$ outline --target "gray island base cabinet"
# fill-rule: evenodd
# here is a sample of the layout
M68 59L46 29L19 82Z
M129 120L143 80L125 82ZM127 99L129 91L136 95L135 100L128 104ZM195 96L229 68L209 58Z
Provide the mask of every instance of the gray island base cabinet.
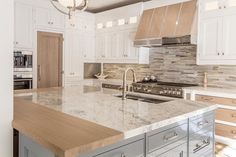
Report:
M185 120L183 121L166 126L129 139L126 139L113 145L98 149L94 151L79 155L78 157L215 157L214 153L215 141L214 136L215 132L214 119L215 119L214 112L209 112ZM21 134L20 135L20 157L57 157L52 152L44 148L29 138Z

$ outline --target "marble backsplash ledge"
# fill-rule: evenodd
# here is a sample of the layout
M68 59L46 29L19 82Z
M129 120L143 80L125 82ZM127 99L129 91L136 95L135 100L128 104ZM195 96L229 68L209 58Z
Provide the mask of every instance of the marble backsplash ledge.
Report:
M129 67L133 67L136 71L139 80L146 76L152 74L158 77L159 80L162 81L182 83L186 83L197 84L202 85L204 76L204 72L208 72L208 78L209 86L214 87L236 88L236 66L211 66L207 65L202 66L196 65L196 46L192 45L188 45L184 46L179 46L159 47L151 49L150 54L150 65L128 64L104 64L104 72L110 76L110 78L117 79L122 79L122 76L125 69ZM132 74L127 77L131 79Z

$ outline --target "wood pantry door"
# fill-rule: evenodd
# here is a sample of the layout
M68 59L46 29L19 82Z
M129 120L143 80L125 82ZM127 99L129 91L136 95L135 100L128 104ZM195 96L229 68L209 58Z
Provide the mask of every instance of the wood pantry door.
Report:
M38 68L37 66L38 74L38 80L37 82L38 88L43 88L58 87L62 86L62 60L63 40L63 36L62 34L54 33L42 32L38 32L37 35L37 62Z

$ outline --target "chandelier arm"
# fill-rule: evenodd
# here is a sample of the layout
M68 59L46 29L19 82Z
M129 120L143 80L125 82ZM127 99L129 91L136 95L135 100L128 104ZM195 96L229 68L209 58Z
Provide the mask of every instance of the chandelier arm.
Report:
M54 3L54 2L58 2L58 0L50 0L51 3L54 7L56 9L60 12L66 15L69 15L70 17L70 10L69 12L65 12L59 9Z
M88 5L88 0L84 0L84 5L79 7L76 7L76 9L83 11L87 9Z

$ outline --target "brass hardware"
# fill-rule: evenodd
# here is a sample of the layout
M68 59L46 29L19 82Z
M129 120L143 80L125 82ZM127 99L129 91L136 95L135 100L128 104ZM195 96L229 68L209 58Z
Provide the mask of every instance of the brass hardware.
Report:
M236 130L232 130L231 132L232 134L236 134Z

